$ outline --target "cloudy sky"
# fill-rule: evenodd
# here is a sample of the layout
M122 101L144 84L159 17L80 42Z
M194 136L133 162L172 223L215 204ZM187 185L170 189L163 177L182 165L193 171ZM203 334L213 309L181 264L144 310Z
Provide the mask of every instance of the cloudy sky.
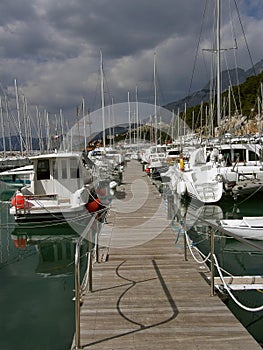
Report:
M125 102L130 90L130 99L134 102L136 85L138 90L138 100L147 103L153 103L154 90L153 85L153 70L154 52L156 56L158 95L159 106L177 100L204 86L210 78L208 61L212 54L201 50L210 48L213 29L213 13L216 0L31 0L0 0L0 81L3 93L11 97L14 92L14 79L18 80L19 94L26 96L29 105L38 106L39 110L46 109L51 115L58 113L61 108L66 118L70 120L84 97L87 108L94 110L100 106L100 80L99 76L100 58L100 49L103 54L105 81L105 104ZM263 0L223 0L222 33L222 46L229 48L233 47L232 32L236 38L239 50L237 61L240 67L247 69L252 66L246 46L247 41L254 64L263 58L262 44L263 12ZM226 64L234 64L229 57ZM246 35L246 41L242 36L243 29ZM233 23L229 17L233 12ZM242 28L239 22L239 17L242 21ZM236 4L239 11L237 15Z

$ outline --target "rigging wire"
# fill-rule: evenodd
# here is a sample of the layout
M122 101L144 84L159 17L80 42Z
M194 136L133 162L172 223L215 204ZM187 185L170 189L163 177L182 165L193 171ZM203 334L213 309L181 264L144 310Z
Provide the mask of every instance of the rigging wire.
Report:
M236 8L238 17L242 32L248 52L252 68L254 72L254 75L256 75L256 72L252 57L251 53L249 49L247 40L244 29L241 19L240 13L238 7L236 0L234 0L234 1Z
M233 49L234 49L235 70L236 76L236 81L238 92L239 106L241 115L243 115L242 111L242 107L240 89L240 82L237 67L238 67L237 60L236 49L238 48L237 46L237 42L236 37L235 30L233 22L232 8L230 5L230 0L229 1L229 7L230 19L232 34L232 36L234 40L235 45ZM238 109L233 94L233 97L232 95L235 104L236 110ZM230 114L231 110L230 112L229 110L229 116Z
M188 92L187 97L188 95L188 99L189 99L192 87L194 75L196 67L197 59L200 46L201 38L202 37L204 21L207 8L207 6L208 0L206 0L206 1L203 13L202 19L202 23L200 31L197 45L195 54L193 68L190 81Z

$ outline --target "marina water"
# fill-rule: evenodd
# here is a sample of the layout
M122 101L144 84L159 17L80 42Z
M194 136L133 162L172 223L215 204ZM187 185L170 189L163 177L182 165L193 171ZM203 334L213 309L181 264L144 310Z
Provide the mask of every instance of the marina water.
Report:
M74 281L74 240L77 236L70 227L63 226L39 227L35 229L19 231L9 215L9 202L0 202L1 207L0 250L0 279L1 283L0 296L0 320L1 326L0 349L7 350L25 349L30 350L66 350L70 349L74 333ZM27 242L25 238L27 232Z
M0 202L1 207L0 246L0 279L1 283L0 296L0 305L1 311L0 318L1 326L0 349L9 350L25 349L30 350L66 350L70 349L74 333L74 259L76 234L70 227L65 225L46 226L20 230L15 224L9 213L10 202ZM262 275L262 253L233 239L218 235L215 242L216 254L221 267L235 275ZM260 195L250 198L224 201L216 206L206 206L206 211L215 217L219 212L224 218L263 215L263 203ZM231 299L226 296L225 302L234 314L259 343L263 344L262 326L263 322L263 312L252 313L244 310L236 305ZM200 250L207 254L209 250L209 241L206 234L207 227L203 226L193 225L189 233ZM252 307L262 305L263 299L263 294L261 290L235 292L236 297L245 305ZM86 264L84 256L82 262L82 274ZM195 211L204 209L200 206Z
M233 218L239 219L245 216L263 216L263 209L262 194L258 193L250 197L239 197L235 200L227 197L215 205L202 205L201 203L189 202L178 204L178 211L183 210L183 216L186 212L186 227L189 235L192 240L194 245L206 256L210 253L210 234L211 226L201 220L193 219L191 212L196 216L208 221L210 220L215 221L220 219ZM240 242L215 230L215 253L220 266L227 273L234 276L262 276L263 250L263 241L252 241L260 248L258 249L246 244ZM263 345L263 335L262 331L263 323L263 311L254 312L248 311L244 308L237 305L227 293L223 294L223 300L231 311L238 319L253 337L257 340L259 344ZM241 304L248 308L253 309L259 307L263 304L263 290L256 289L250 290L234 291L233 294Z

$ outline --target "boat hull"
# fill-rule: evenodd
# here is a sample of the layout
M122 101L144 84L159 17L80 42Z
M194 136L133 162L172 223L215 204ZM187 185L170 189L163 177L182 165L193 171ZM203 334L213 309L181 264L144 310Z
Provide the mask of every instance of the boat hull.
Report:
M241 219L238 219L220 220L220 223L222 227L223 228L229 232L237 236L248 239L257 240L263 240L263 218L245 218Z

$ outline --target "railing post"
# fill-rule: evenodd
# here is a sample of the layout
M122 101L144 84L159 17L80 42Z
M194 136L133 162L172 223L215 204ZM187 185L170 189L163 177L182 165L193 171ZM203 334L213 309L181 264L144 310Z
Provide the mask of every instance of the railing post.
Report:
M213 296L215 295L215 286L214 281L215 273L214 256L214 230L215 229L211 228L210 235L210 245L211 259L211 263L210 267L211 275L210 295Z
M96 258L95 260L97 264L99 260L99 221L98 219L96 220L97 226L95 237L95 250Z
M184 215L183 222L184 239L184 255L185 261L188 261L187 254L187 248L186 233L187 235L186 228L186 215Z
M75 321L76 325L75 329L75 345L74 349L81 349L80 340L80 280L79 261L79 250L80 242L78 241L76 245L75 264Z
M167 197L167 219L170 220L172 219L173 211L174 198L173 194L168 194Z
M88 291L91 292L92 292L92 251L90 250L88 254Z
M83 232L81 236L78 240L76 244L75 253L75 343L74 350L82 349L80 337L80 312L81 296L80 273L80 250L83 240L83 239L92 237L92 226L94 222L94 216L90 221L88 225ZM89 291L92 291L92 241L88 240L88 273L87 271L89 282L88 280L89 286Z
M94 250L93 244L95 244L96 236L96 232L94 236L93 234L93 233L95 225L94 225L97 220L95 219L91 228L91 229L88 234L88 265L87 269L88 285L88 291L91 292L92 292L92 256L93 248ZM96 226L96 231L97 229L97 224ZM93 238L94 237L94 240Z

